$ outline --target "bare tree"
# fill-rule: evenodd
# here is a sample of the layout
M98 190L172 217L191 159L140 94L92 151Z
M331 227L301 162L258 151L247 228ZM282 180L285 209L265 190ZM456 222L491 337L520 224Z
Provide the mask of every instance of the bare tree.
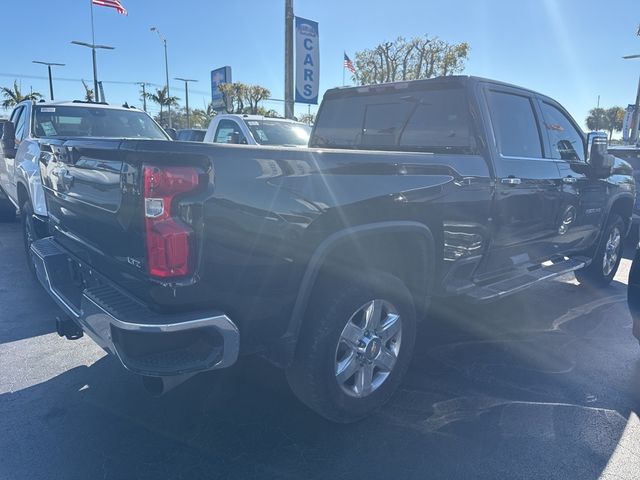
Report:
M408 40L403 37L399 37L393 42L386 41L381 43L374 48L360 51L355 54L355 62L356 71L354 78L358 84L370 84L390 82L401 80L411 80L458 73L463 70L470 48L468 43L464 42L451 44L435 37L430 39L427 35L423 37L417 37Z
M270 90L264 87L257 85L252 85L247 88L247 101L249 105L249 109L251 114L257 114L258 110L259 102L263 100L268 99L271 95Z

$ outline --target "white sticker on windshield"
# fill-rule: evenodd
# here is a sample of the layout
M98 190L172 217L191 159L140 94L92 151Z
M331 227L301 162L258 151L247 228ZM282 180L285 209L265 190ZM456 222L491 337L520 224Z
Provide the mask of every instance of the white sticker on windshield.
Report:
M256 121L247 121L248 125L256 126L260 125L260 123Z
M268 138L265 132L261 129L260 129L256 131L256 132L261 142L265 142L268 141Z
M40 123L40 125L45 134L45 136L54 136L56 135L56 131L54 126L53 123L48 121L49 122L44 122Z
M46 113L53 113L57 110L56 109L55 107L42 107L40 110L41 112Z

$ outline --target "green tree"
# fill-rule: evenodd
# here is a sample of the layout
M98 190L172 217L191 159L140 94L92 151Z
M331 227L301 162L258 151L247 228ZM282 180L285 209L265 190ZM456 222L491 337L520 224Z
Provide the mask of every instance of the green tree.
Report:
M82 79L83 88L84 86L85 93L84 100L90 102L94 102L94 98L95 98L94 94L94 90L88 87L87 83L83 80Z
M244 103L248 87L245 83L235 82L233 83L226 83L219 86L220 91L223 95L225 103L225 108L227 113L244 113Z
M212 117L209 117L206 110L200 109L194 109L190 111L190 120L192 128L207 128L210 122Z
M227 113L236 113L259 114L260 108L259 103L264 100L270 98L271 92L267 88L257 85L249 85L239 82L221 84L219 87L224 97L225 102L225 106Z
M452 75L463 71L470 49L469 44L465 42L451 44L436 37L430 38L426 36L408 39L399 36L396 40L382 42L373 48L356 52L354 64L357 72L352 77L359 85L392 82L402 80L413 80L437 76Z
M609 140L612 141L612 136L614 131L618 132L622 131L625 112L625 110L617 105L606 110L605 115L607 119L607 129L609 133Z
M260 101L270 98L271 94L270 90L264 87L257 85L252 85L247 87L246 94L246 99L249 106L249 114L257 114Z
M588 129L594 131L599 130L609 132L609 140L611 140L614 132L618 132L622 130L622 126L625 112L624 109L618 106L615 106L607 109L603 108L595 108L590 110L585 122Z
M206 116L208 117L209 121L217 114L217 110L214 107L212 102L210 102L207 106L205 112Z
M594 108L590 110L588 115L585 121L587 128L592 131L603 130L608 128L608 121L605 108Z
M1 87L0 92L4 98L2 105L5 108L10 108L25 100L37 100L43 97L39 92L32 92L28 94L23 95L18 84L16 80L14 80L13 87Z
M312 113L308 113L301 115L299 119L300 122L306 123L309 125L313 125L315 122L316 114Z
M259 106L257 109L255 114L258 115L266 117L274 118L278 118L281 116L280 115L276 110L272 109L267 109L263 106Z
M147 92L147 99L159 105L160 106L159 123L163 123L164 118L163 115L163 111L164 107L169 106L177 106L179 98L175 96L171 96L168 94L168 90L166 86L161 89L156 89L156 92ZM172 125L173 123L173 116L172 118Z

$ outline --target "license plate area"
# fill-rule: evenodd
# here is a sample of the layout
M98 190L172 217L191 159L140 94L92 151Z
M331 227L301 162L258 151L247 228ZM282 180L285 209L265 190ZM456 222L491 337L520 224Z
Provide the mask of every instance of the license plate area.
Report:
M97 286L99 282L91 270L80 262L70 257L58 258L54 261L48 263L48 271L50 276L52 289L61 297L68 306L78 314L80 311L82 297L84 290L92 286Z

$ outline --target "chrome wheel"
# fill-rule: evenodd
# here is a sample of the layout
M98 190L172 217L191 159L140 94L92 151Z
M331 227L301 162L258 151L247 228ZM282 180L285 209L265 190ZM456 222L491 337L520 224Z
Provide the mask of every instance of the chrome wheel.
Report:
M379 299L375 299L361 306L349 319L340 336L336 350L335 359L335 376L339 386L347 394L354 397L366 397L381 386L389 376L396 364L401 344L402 330L402 320L396 308L389 302Z
M617 263L620 252L622 241L621 233L618 227L614 227L610 233L606 243L603 258L603 272L604 276L610 275Z

